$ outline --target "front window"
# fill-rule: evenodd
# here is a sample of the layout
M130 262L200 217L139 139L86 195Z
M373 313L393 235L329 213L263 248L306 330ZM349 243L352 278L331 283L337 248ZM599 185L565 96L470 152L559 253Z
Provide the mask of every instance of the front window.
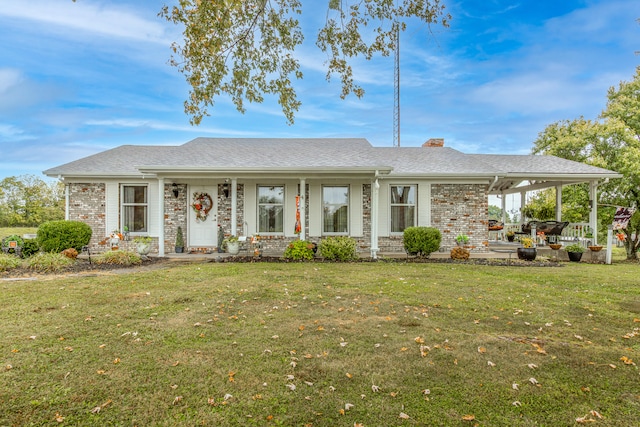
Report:
M390 186L391 200L391 233L402 233L406 228L414 226L416 223L416 185L409 185L405 186Z
M121 207L122 231L127 231L133 233L143 233L148 232L148 209L147 186L135 185L122 185L122 202Z
M284 222L283 218L284 206L284 186L258 186L258 233L282 233L284 229Z
M323 189L323 232L326 234L348 234L348 222L349 214L348 210L349 190L349 186L325 186Z

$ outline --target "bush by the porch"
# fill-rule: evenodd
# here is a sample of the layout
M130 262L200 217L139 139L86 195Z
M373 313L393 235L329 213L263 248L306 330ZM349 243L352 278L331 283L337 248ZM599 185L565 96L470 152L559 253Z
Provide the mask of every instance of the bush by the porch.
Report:
M313 243L305 240L297 240L290 243L285 250L283 256L286 259L298 261L303 260L312 260L314 256L313 249L314 246Z
M404 230L403 237L403 242L404 248L407 253L412 255L427 256L431 253L436 251L439 249L442 237L440 232L437 228L431 227L409 227Z
M332 237L328 237L322 240L319 248L320 254L324 259L332 261L351 261L358 258L357 251L357 244L355 240L346 236L334 236Z
M43 251L48 252L55 252L57 253L69 248L73 248L79 251L90 242L92 234L92 230L90 226L85 223L78 221L50 221L39 226L37 233L37 239L39 244Z

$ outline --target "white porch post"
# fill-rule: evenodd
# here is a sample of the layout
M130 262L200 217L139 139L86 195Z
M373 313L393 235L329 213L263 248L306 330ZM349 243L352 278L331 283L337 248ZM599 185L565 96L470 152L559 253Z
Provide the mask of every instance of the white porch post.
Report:
M556 221L560 222L562 219L562 186L557 184L556 189L556 204L555 211Z
M237 178L232 178L231 181L231 234L238 237L237 226Z
M305 222L306 214L306 202L305 204L306 196L306 181L303 177L300 180L300 204L299 208L300 214L300 222L301 230L299 236L300 240L306 240L306 220Z
M592 245L597 245L597 236L598 232L597 223L597 211L598 197L597 193L598 181L590 181L590 199L591 203L590 220L590 225L593 236Z
M520 193L521 198L520 209L520 224L524 224L525 223L524 218L523 210L525 206L526 202L526 192L522 191Z
M370 250L372 259L377 259L377 252L379 251L378 244L378 215L379 193L379 188L380 186L377 177L372 184L371 209L371 248Z
M70 205L70 193L69 184L67 183L66 182L64 186L65 190L65 220L69 220L70 218L70 211L69 213Z
M165 204L164 178L158 178L158 257L165 257Z

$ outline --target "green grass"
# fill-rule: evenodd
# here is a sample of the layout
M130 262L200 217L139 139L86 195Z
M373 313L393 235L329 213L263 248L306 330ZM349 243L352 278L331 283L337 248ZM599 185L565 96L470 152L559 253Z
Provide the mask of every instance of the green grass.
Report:
M455 264L381 263L348 264L300 263L186 264L154 272L0 282L0 425L149 425L368 426L574 426L579 416L597 420L590 425L623 426L640 425L640 377L636 363L640 358L640 288L636 285L640 267L636 263L613 266L567 264L563 268L503 267ZM603 420L589 413L596 410Z
M21 237L25 234L37 234L37 227L0 227L0 240L6 237L13 235L17 235Z

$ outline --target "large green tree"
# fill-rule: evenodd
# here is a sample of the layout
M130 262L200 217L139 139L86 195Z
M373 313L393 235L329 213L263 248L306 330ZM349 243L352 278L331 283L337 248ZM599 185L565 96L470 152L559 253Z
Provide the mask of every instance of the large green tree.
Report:
M616 171L624 176L620 179L614 179L599 186L599 199L602 207L599 211L599 216L607 221L611 220L615 206L622 206L640 208L640 67L638 67L632 81L620 83L618 87L611 87L608 92L606 107L598 120L593 121L582 118L571 121L562 121L549 125L539 136L534 145L533 153L544 153L582 162ZM638 250L640 246L640 211L636 211L627 229L623 230L628 259L638 259Z
M294 50L303 43L304 36L298 18L303 12L302 0L180 0L176 6L164 6L159 14L168 21L183 27L184 43L174 43L172 49L174 53L170 62L183 74L191 88L188 99L184 103L185 111L191 118L192 124L199 124L219 95L228 94L239 111L245 112L244 102L263 102L265 95L277 96L287 121L291 124L300 105L292 80L304 77ZM326 15L324 26L318 30L316 44L325 55L328 79L335 74L341 81L341 98L353 93L360 98L365 92L354 80L349 60L357 56L370 59L376 55L388 56L395 47L397 31L406 29L406 21L414 17L428 24L440 23L447 27L450 18L440 0L324 0ZM323 0L305 1L305 8L314 7L315 12Z
M0 226L9 227L37 226L46 221L64 219L64 209L63 184L59 182L48 183L33 175L23 175L18 177L14 176L5 178L0 182Z

